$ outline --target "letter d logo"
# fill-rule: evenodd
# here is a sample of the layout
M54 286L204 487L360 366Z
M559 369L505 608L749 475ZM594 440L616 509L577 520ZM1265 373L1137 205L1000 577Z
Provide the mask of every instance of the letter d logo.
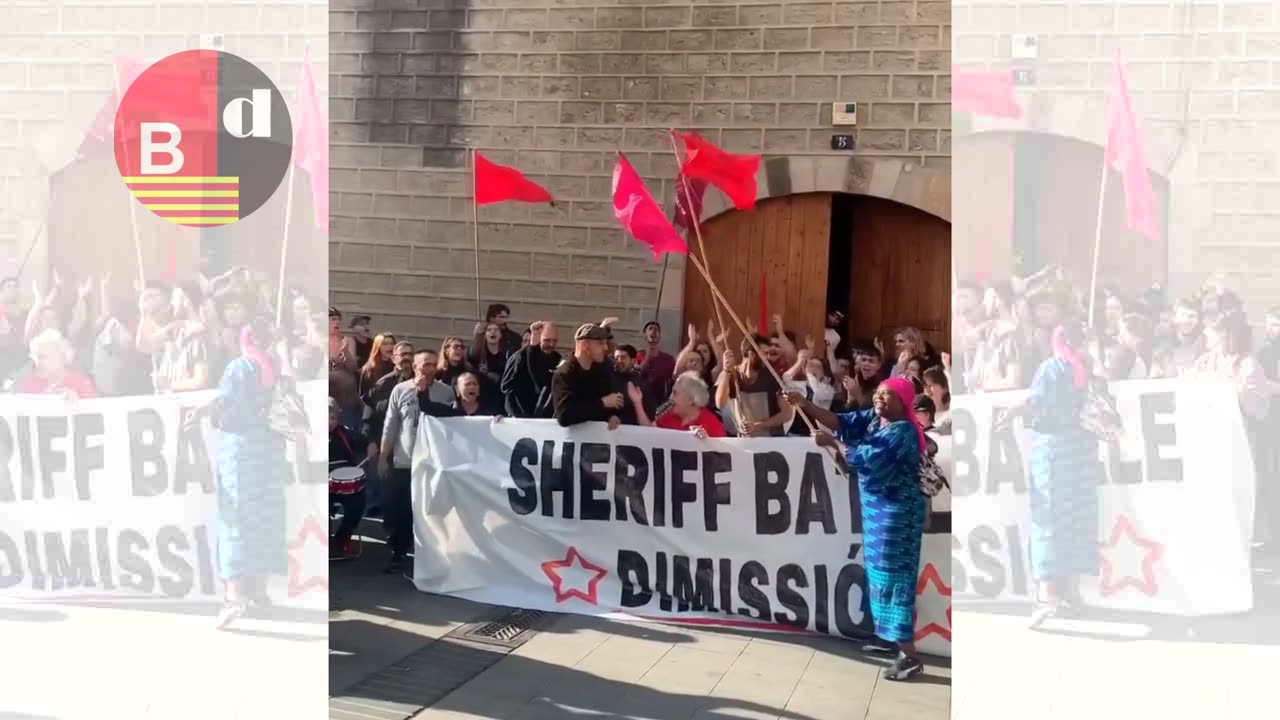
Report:
M134 197L155 214L177 224L195 227L231 224L260 208L276 191L287 172L292 152L292 128L286 102L272 81L260 69L240 57L219 51L195 50L168 56L144 70L125 91L114 121L114 148L118 169Z

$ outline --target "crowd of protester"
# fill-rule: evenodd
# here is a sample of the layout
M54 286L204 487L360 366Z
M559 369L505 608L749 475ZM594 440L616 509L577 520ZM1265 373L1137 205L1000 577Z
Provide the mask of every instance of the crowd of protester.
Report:
M1159 379L1212 380L1234 389L1250 445L1256 480L1253 549L1274 555L1280 542L1280 499L1275 482L1280 470L1280 452L1272 441L1280 424L1280 307L1267 312L1260 323L1251 322L1241 298L1219 277L1210 278L1197 291L1172 301L1160 285L1137 291L1104 287L1092 298L1059 267L1049 265L1029 277L985 285L960 284L953 301L955 367L948 367L957 394L977 394L1029 389L1024 401L996 417L997 426L1005 426L1017 416L1030 432L1029 497L1031 517L1030 562L1037 589L1032 615L1032 626L1085 607L1079 578L1099 575L1099 489L1107 473L1098 453L1102 444L1116 449L1131 422L1113 406L1116 383ZM1255 338L1254 326L1262 326L1261 338Z
M874 649L900 651L885 677L901 681L923 669L912 642L914 585L927 502L916 479L921 452L937 452L936 437L949 433L949 355L937 351L917 328L901 328L894 336L892 353L879 339L849 341L841 336L844 314L831 311L823 338L799 338L774 315L771 331L729 348L727 334L710 323L703 329L688 325L684 344L674 356L663 350L664 327L653 321L642 328L642 347L616 342L616 317L582 324L562 348L560 328L551 321L535 321L523 333L509 327L510 307L494 303L469 338L447 337L438 346L418 347L389 333L371 334L369 316L353 317L346 328L340 310L330 308L330 458L335 464L363 467L369 497L340 496L346 516L331 551L339 558L357 555L350 538L362 512L382 516L390 552L389 573L407 572L412 545L411 468L419 416L551 419L565 427L598 421L612 430L624 425L646 426L694 434L697 438L809 436L813 431L805 418L819 418L818 443L845 451L837 458L860 476L864 505L872 505L884 532L894 533L894 542L868 550L880 642ZM879 475L875 483L862 482L869 475Z
M310 428L294 383L324 378L325 342L335 337L358 353L369 344L357 328L349 339L327 326L311 299L298 292L287 293L285 305L278 314L271 281L240 266L214 278L195 275L189 282L136 284L125 301L109 276L86 279L73 288L54 274L47 290L35 281L27 298L15 278L0 279L0 386L10 393L56 395L70 402L101 397L155 396L217 389L192 407L185 421L193 425L207 420L213 429L211 451L217 486L216 511L217 571L226 593L216 626L224 630L251 609L270 606L269 580L287 573L287 440L298 441ZM329 344L329 356L345 363L339 347Z
M72 289L55 274L47 290L34 282L26 299L15 278L0 279L0 385L10 391L25 394L59 393L69 398L116 397L205 390L216 387L228 365L241 355L241 330L255 319L275 316L271 284L242 267L213 278L200 276L188 283L147 282L144 288L134 287L130 301L113 294L111 277L88 279ZM326 337L332 339L314 302L296 291L287 297L282 326L274 332L270 352L285 374L300 381L323 379ZM369 343L356 328L352 342L367 355Z

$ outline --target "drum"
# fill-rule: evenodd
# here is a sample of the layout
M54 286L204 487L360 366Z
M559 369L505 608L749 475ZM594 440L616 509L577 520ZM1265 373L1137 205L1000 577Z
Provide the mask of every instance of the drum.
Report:
M336 495L354 495L363 491L366 483L365 472L362 468L348 466L331 470L329 476L329 493Z

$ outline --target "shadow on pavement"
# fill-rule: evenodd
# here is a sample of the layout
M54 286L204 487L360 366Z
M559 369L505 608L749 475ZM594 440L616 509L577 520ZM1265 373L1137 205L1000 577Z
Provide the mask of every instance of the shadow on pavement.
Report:
M0 611L0 622L48 623L65 621L68 616L64 613L56 610L37 608L2 607ZM4 720L6 716L0 714L0 720Z
M174 602L158 600L139 599L135 600L124 598L117 600L78 600L74 598L58 599L56 604L68 607L121 610L215 618L220 610L220 605L208 603ZM255 608L245 617L248 619L269 622L284 622L320 625L328 623L328 613L324 611L276 606L265 608Z
M1145 641L1153 641L1253 645L1280 645L1280 586L1272 569L1255 565L1254 578L1254 608L1251 612L1229 615L1190 617L1097 608L1086 608L1068 618L1052 619L1033 632L1049 635L1123 643ZM970 613L1018 617L1029 621L1032 607L1029 603L968 601L957 599L954 604L954 612L959 615ZM1146 633L1125 632L1118 626L1144 626ZM1276 561L1268 559L1264 563L1273 567Z
M384 545L369 536L380 537L382 528L366 523L361 533L365 537L362 556L355 560L331 563L330 696L413 705L412 701L365 679L410 656L459 625L486 620L502 613L504 609L418 591L404 575L382 573L387 557ZM432 711L450 711L488 718L526 717L559 718L616 716L620 702L626 706L625 717L658 720L726 720L748 716L808 720L813 717L762 703L702 694L668 692L523 655L511 653L470 679L485 677L484 691L469 688L470 678L427 707ZM679 646L698 642L696 634L761 640L796 646L873 665L887 665L888 657L863 654L860 644L843 639L804 634L755 632L732 628L690 628L688 632L677 624L608 621L600 617L585 620L613 635ZM538 634L579 633L574 623L551 622ZM913 680L911 684L950 686L950 677L928 674ZM950 658L926 657L928 666L950 668ZM510 687L510 694L491 689L500 678L499 687ZM701 670L691 666L690 674Z

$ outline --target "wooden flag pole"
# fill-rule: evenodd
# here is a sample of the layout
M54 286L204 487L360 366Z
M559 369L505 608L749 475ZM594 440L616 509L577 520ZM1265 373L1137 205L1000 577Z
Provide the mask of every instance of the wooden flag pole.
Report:
M752 349L760 359L762 364L778 384L780 391L785 391L786 386L782 378L766 359L764 353L755 340L754 335L738 317L732 312L728 313L743 334ZM728 308L729 304L711 278L705 266L694 255L688 255L689 259L707 282L717 300ZM795 408L812 433L818 431L815 423L802 408Z
M135 205L138 201L130 190L131 197L129 204L129 212L131 228L135 247L135 258L137 266L138 283L140 289L146 289L145 269ZM123 100L123 96L118 61L113 66L113 87L116 98L117 108ZM128 140L127 135L122 141L125 145L125 155L128 156Z
M480 242L478 230L478 179L476 149L472 150L472 186L473 192L472 205L474 262L476 315L477 323L485 320L483 313L481 295L480 262Z
M710 275L706 260L705 249L700 229L700 223L697 213L689 212L701 260L691 254L687 256L707 282L713 296L713 305L723 333L725 329L721 307L729 309L729 315L770 374L777 383L781 392L786 390L786 385L778 373L766 359L764 353L755 341L754 335L729 307L729 304ZM795 408L808 427L811 433L816 432L817 426L802 408ZM681 168L682 162L674 134L668 133L677 162L677 168ZM685 189L685 196L688 201L692 201L688 181L682 172L677 172Z
M1088 327L1092 330L1095 324L1095 309L1097 294L1097 288L1103 219L1103 214L1109 171L1104 152L1104 157L1102 165L1102 175L1098 198L1098 204L1093 251L1088 312Z
M658 321L665 284L666 276L669 264L670 253L664 253L662 267L655 305L655 312L653 318L654 322Z
M291 157L286 189L286 197L284 215L284 225L280 263L278 274L276 313L276 329L282 328L283 318L283 311L285 292L285 280L293 201L295 173L296 167Z
M686 212L693 228L698 247L698 252L703 266L709 270L709 266L700 227L700 208L695 212L690 185L687 178L680 169L683 163L675 138L674 132L668 132L668 137L671 143L676 162L677 174L685 192ZM722 333L727 331L720 303L713 294L713 306L719 328ZM677 207L679 198L677 192ZM711 282L708 275L708 282Z

